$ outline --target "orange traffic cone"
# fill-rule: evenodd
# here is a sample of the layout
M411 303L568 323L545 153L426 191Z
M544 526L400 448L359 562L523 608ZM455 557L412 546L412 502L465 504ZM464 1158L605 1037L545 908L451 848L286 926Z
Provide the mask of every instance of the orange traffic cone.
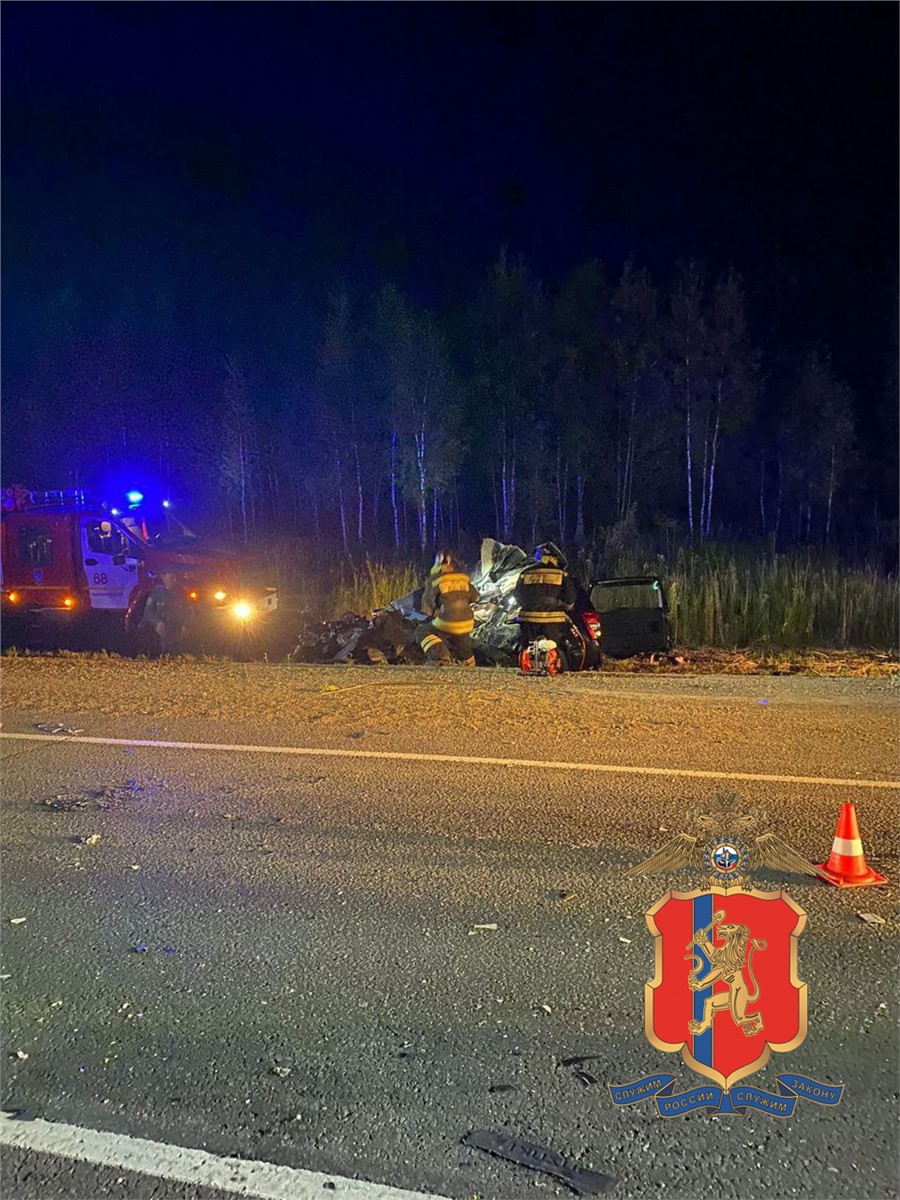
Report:
M819 864L820 871L837 887L849 887L879 885L887 882L886 878L876 872L867 865L863 850L854 804L846 801L842 806L831 853L827 864Z

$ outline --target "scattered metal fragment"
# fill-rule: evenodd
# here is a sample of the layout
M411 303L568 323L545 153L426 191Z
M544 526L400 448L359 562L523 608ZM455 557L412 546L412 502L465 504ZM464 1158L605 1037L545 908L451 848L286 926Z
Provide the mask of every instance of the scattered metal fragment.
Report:
M562 903L566 903L575 897L576 893L570 891L562 890L557 893L558 900Z
M461 1140L465 1145L482 1150L519 1165L554 1176L576 1192L583 1195L599 1195L611 1190L616 1181L614 1177L580 1167L569 1162L560 1155L550 1149L532 1144L512 1135L488 1130L474 1130L464 1135Z
M287 1078L291 1073L291 1068L286 1066L276 1065L271 1068L271 1073L282 1079Z
M885 919L878 914L859 912L857 914L860 919L869 924L874 924L881 925L886 923Z
M106 811L114 804L119 804L139 793L144 791L144 786L132 778L122 784L84 788L76 791L64 791L43 800L41 805L55 811L70 811L92 806L101 811Z
M496 931L498 927L496 923L488 923L486 924L475 924L472 926L473 930Z
M15 1052L15 1057L20 1060L23 1061L27 1060L29 1057L28 1053L20 1049Z
M598 1081L597 1077L586 1071L579 1069L575 1069L574 1074L583 1084L587 1085L596 1084Z
M579 1056L573 1056L560 1060L559 1065L564 1067L573 1066L578 1066L586 1062L597 1060L602 1056L598 1055L581 1055Z
M623 936L619 936L618 941L624 944L631 944L631 939L627 938Z
M548 1014L552 1014L552 1009L550 1005L546 1004L541 1004L540 1007L542 1010Z
M27 918L23 917L19 917L15 918L11 918L9 923L12 925L18 925L26 922Z
M98 844L101 840L101 834L97 833L94 833L85 837L78 837L73 839L74 844L86 846L92 846Z
M84 729L78 729L65 726L59 723L36 723L34 727L40 731L55 734L79 734L84 732Z

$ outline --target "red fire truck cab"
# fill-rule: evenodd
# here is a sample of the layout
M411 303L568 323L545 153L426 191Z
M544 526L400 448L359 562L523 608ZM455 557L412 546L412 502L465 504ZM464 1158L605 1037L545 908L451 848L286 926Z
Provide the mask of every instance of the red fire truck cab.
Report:
M144 603L157 578L172 571L197 617L193 624L199 632L211 630L237 638L248 626L278 608L277 588L258 585L251 562L245 557L210 547L169 514L162 531L151 534L140 512L123 512L96 502L81 490L31 491L18 484L3 490L0 512L0 563L4 622L23 617L31 621L101 618L126 635L135 636L140 628Z

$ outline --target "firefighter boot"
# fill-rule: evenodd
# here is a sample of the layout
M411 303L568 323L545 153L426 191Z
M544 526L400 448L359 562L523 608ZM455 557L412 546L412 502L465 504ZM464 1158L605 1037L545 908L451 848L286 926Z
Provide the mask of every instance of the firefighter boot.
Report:
M452 658L448 649L442 640L433 631L429 631L422 639L421 644L428 664L440 667L447 667L452 666Z

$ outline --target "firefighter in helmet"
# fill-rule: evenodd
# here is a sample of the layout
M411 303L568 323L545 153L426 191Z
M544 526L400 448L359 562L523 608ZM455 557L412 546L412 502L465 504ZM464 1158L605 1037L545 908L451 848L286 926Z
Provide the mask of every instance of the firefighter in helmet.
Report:
M567 666L564 645L568 614L573 609L576 599L575 583L568 574L566 558L554 543L546 542L536 547L534 555L535 562L526 566L521 572L513 594L520 607L518 618L520 629L520 652L528 648L535 640L545 638L556 642L559 656L563 666Z
M465 571L449 551L439 551L436 557L423 591L422 610L431 617L419 633L419 641L428 661L439 666L450 666L455 660L468 668L475 665L474 649L470 635L474 627L474 618L471 607L479 598L479 594Z

